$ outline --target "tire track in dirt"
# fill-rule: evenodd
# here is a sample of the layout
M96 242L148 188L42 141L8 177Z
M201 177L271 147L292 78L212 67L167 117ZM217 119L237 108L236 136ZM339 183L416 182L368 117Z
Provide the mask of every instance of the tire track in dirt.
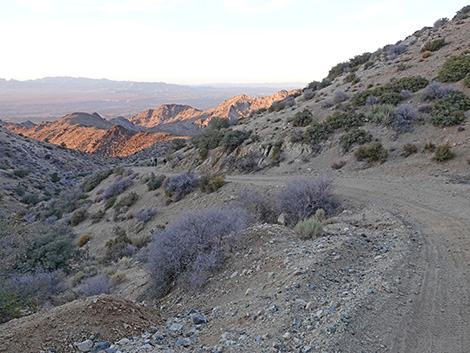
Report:
M371 202L396 210L416 222L417 228L424 245L423 251L415 253L416 258L409 259L422 269L423 275L421 283L414 283L415 288L407 288L408 296L412 301L411 308L399 322L389 322L386 310L382 317L371 318L378 324L387 324L391 329L383 339L392 352L463 352L467 352L470 345L470 332L468 303L470 299L468 273L469 257L469 234L470 202L467 195L451 192L453 185L431 185L421 180L385 181L378 178L342 178L337 180L339 194L351 197L362 202Z
M469 278L470 260L470 187L466 185L447 184L445 181L428 176L410 177L405 178L357 173L357 175L340 176L335 179L336 193L349 202L355 204L375 204L400 215L404 219L412 223L419 240L422 244L422 250L414 249L410 257L405 260L418 270L408 286L401 289L405 296L401 302L408 302L406 308L401 309L397 303L394 307L385 302L376 304L381 310L363 319L369 321L367 326L371 331L357 333L370 337L379 337L390 352L455 353L467 353L470 346L470 282ZM281 187L292 175L273 175L252 174L248 175L226 175L226 181L240 184L262 186Z

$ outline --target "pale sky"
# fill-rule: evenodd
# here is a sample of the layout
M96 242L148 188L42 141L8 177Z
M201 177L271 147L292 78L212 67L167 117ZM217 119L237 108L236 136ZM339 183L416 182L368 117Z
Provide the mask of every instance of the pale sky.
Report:
M360 0L356 1L328 0L0 0L0 78L25 80L53 76L65 76L140 81L153 81L182 84L286 82L307 82L323 79L333 65L367 51L372 52L388 44L393 44L425 26L432 26L437 19L444 17L452 18L458 10L467 5L470 1L446 0Z

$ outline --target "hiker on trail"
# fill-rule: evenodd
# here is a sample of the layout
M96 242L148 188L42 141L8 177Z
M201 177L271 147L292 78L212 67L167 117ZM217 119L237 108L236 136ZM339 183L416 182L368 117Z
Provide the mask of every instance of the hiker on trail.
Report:
M155 156L154 160L154 164L153 164L156 168L158 164L158 160Z

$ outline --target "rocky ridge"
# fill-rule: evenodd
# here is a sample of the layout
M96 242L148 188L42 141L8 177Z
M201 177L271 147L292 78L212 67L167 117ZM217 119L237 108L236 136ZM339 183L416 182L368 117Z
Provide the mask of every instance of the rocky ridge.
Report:
M123 117L107 120L103 118L98 114L78 113L69 114L55 122L43 122L39 124L21 124L3 123L2 126L8 129L42 141L47 141L54 144L64 144L69 148L91 153L107 156L127 156L159 142L172 139L176 137L183 138L197 134L213 117L236 119L247 116L254 111L263 108L267 109L273 102L281 100L287 97L288 91L282 91L272 96L259 98L251 98L244 95L238 96L225 101L219 106L204 112L185 105L171 104L166 104L154 109L150 109L133 116L128 120Z

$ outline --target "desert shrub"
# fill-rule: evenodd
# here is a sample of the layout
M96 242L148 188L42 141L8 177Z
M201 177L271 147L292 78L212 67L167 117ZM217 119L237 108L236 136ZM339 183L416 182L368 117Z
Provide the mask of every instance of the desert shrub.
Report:
M107 169L109 170L105 170L94 173L93 175L84 180L84 181L80 186L84 193L85 192L89 192L95 189L101 182L107 178L113 173L113 169Z
M314 92L327 87L332 84L330 83L332 82L325 79L322 81L313 81L308 84L307 88L312 90Z
M199 184L199 177L192 171L184 172L173 177L169 178L168 182L166 186L166 190L170 195L174 195L178 198L182 198L194 190Z
M78 271L72 278L71 283L73 287L74 287L81 282L86 278L86 274L82 271Z
M435 144L431 142L427 142L424 146L424 150L430 152L434 152L436 150L436 146Z
M469 97L462 92L453 90L455 91L450 92L448 96L443 99L443 101L448 101L458 109L464 111L466 111L470 109L470 97Z
M173 151L176 151L186 146L186 140L182 138L178 138L171 140L171 147Z
M381 163L385 162L388 156L388 151L384 148L380 142L374 142L370 144L365 146L360 146L356 152L355 157L359 160L366 160L371 163L377 161Z
M215 176L208 174L203 174L199 179L199 186L201 190L202 191L206 193L211 193L216 191L224 185L225 185L225 181L223 177L219 176Z
M457 108L451 103L445 100L441 100L434 105L431 110L431 114L430 121L434 126L451 126L459 124L463 122L465 117L464 112Z
M328 139L329 134L331 133L331 129L330 128L327 124L323 123L312 122L305 132L303 138L304 142L310 144L317 144Z
M354 127L363 126L363 115L359 114L352 110L348 110L347 112L335 112L331 115L326 118L325 123L328 127L329 132L330 131L342 128L347 129Z
M423 104L418 107L418 112L426 114L429 114L431 112L432 106L433 105L427 104Z
M60 177L59 177L57 172L55 172L49 175L50 179L53 183L56 183L60 181Z
M200 134L191 138L191 142L200 150L204 149L209 150L213 149L218 147L224 136L225 132L214 129L206 129Z
M149 221L154 217L156 213L156 209L154 208L146 208L141 210L134 215L135 218L140 221L145 223Z
M160 188L162 184L166 177L165 175L161 175L157 177L156 177L154 173L152 172L147 183L147 189L150 191L156 190L156 189Z
M21 312L27 304L28 300L18 297L15 290L14 285L4 278L0 277L0 324L4 323L12 319L17 318L21 316Z
M209 129L214 129L218 130L225 129L229 127L230 127L230 119L226 118L214 117L209 121L208 126Z
M49 272L61 269L67 269L69 260L73 258L76 253L75 245L72 237L66 228L55 228L46 233L38 235L27 249L20 262L18 262L17 267L20 271L28 271L37 268L41 268Z
M122 176L123 175L125 170L123 166L118 166L112 169L113 173L114 174L120 176Z
M284 157L282 151L283 140L279 140L275 142L272 148L271 156L272 164L275 165L279 165L280 161L281 162Z
M428 101L433 100L437 100L442 99L448 96L453 90L453 88L449 86L444 86L437 82L431 82L426 88L424 91L424 99Z
M223 138L220 143L224 151L228 154L229 154L239 146L246 140L250 137L250 133L248 132L237 130L233 130L235 131L228 131Z
M334 102L335 104L339 104L344 102L349 99L349 96L343 91L336 91L334 97Z
M33 171L29 169L16 169L14 170L13 171L13 175L19 178L23 178L30 174Z
M129 178L125 178L115 182L111 185L106 190L103 195L105 199L109 199L109 198L117 196L121 194L128 188L133 184L133 180Z
M333 185L331 180L321 176L317 177L312 176L308 177L298 177L287 182L284 188L278 193L277 198L279 211L285 215L285 221L287 225L293 226L299 221L314 216L316 211L321 208L328 214L332 213L339 207L340 203L333 195Z
M110 294L114 285L112 281L109 278L109 277L102 273L88 279L82 284L78 287L83 296L87 297L92 296L103 294Z
M465 19L469 17L470 9L470 5L466 5L468 6L465 6L457 12L454 18L454 19L458 19L460 20Z
M19 196L24 196L26 191L26 189L24 187L20 186L16 186L14 189L15 193Z
M459 124L464 121L465 118L464 111L470 109L470 98L461 92L459 91L451 91L446 97L438 101L431 109L431 116L430 121L433 125L438 126L451 126Z
M236 205L246 210L249 222L250 224L259 223L275 223L277 219L278 215L277 206L273 201L258 189L239 189L236 193Z
M442 82L455 82L459 81L465 77L470 71L470 56L462 55L458 56L455 56L448 59L444 64L438 74L438 79Z
M313 114L307 109L302 110L304 111L297 112L294 116L292 120L292 125L296 127L302 127L307 126L312 122Z
M106 201L106 202L104 206L104 209L105 211L109 209L114 206L115 202L116 202L117 198L118 197L114 196L110 198Z
M380 102L379 98L376 96L372 95L367 97L365 103L367 106L378 105Z
M204 160L208 157L209 151L207 148L203 148L199 150L199 157L203 160Z
M395 45L390 45L386 47L386 56L387 60L394 60L400 55L406 52L408 48L408 46L404 44L397 44Z
M470 73L467 73L467 74L464 79L464 85L469 88L470 88Z
M403 156L406 157L411 156L409 155L413 154L417 153L417 146L414 144L410 143L403 145Z
M303 94L304 100L309 100L314 98L316 94L314 90L310 88L307 88L303 90Z
M14 284L21 297L32 297L38 306L42 305L50 301L52 297L63 292L68 289L63 271L57 270L51 272L47 272L40 268L26 273L11 276L9 280Z
M39 307L49 302L54 296L63 292L68 288L65 283L63 273L60 271L46 272L40 269L24 274L15 274L9 277L0 277L0 323L6 322L12 319L20 317L24 313L28 313L36 311Z
M428 80L420 76L416 76L412 77L405 77L385 85L373 89L369 89L358 93L352 98L352 104L360 106L365 105L369 96L376 96L381 104L391 104L395 105L401 102L403 98L400 92L404 90L408 90L414 93L421 89L425 88L429 82Z
M347 83L351 83L353 85L359 82L360 80L360 79L354 72L350 72L344 79L345 82Z
M355 128L344 134L340 137L339 142L344 152L348 152L352 146L352 145L356 144L363 145L361 144L369 143L372 139L372 134L368 132L361 129Z
M83 234L79 239L77 242L77 246L80 247L84 246L84 245L90 241L92 237L91 236L90 234Z
M414 123L416 122L418 115L417 111L411 105L401 104L396 107L390 124L393 129L398 133L402 133L410 131Z
M310 219L302 220L297 223L294 228L294 232L299 235L302 239L309 239L316 238L323 234L323 227L321 223L315 219Z
M106 211L100 210L91 216L92 221L92 225L93 224L99 223L104 216ZM110 198L108 201L111 200Z
M440 49L446 44L445 42L445 38L442 38L434 40L429 40L425 43L421 49L422 52L424 52L428 51L432 52L436 51Z
M371 58L371 53L366 52L360 55L357 55L346 62L339 63L332 67L329 72L327 78L328 81L333 81L337 77L341 75L345 72L355 71L361 65L367 62Z
M445 145L440 145L436 147L435 152L433 158L433 160L440 162L443 162L454 158L455 157L455 153L451 151L451 148L449 144L443 144Z
M119 283L123 282L126 278L126 274L122 272L117 272L110 276L110 281L111 279L112 283Z
M412 96L412 92L406 89L405 89L400 92L400 93L403 99L406 100L411 98Z
M172 223L164 230L157 231L153 235L153 239L148 248L148 270L155 284L156 294L160 296L166 294L177 281L185 287L194 290L203 285L209 276L221 267L224 259L224 252L232 247L242 231L246 226L246 213L238 208L225 209L210 209L198 212L184 214L176 221Z
M77 209L79 202L87 197L83 192L79 189L74 188L61 194L59 198L52 201L46 210L45 214L43 215L47 218L54 215L60 218L64 214L70 213Z
M29 205L34 205L41 201L40 197L38 195L32 194L28 194L24 196L23 196L21 200L22 203Z
M432 54L432 52L430 51L426 51L422 54L422 58L425 59L431 56Z
M327 109L333 107L334 103L330 100L323 100L320 105L322 107L320 108Z
M284 101L276 101L278 102L274 102L268 109L268 112L278 112L286 108L286 105Z
M449 19L447 18L441 18L437 20L436 20L433 25L434 28L437 28L449 22Z
M235 163L236 168L237 168L242 171L250 172L258 169L258 165L260 160L262 157L261 153L259 151L255 150L256 151L250 151L244 156L238 159Z
M115 203L113 207L115 209L117 213L120 213L122 208L126 207L130 207L136 203L139 197L139 196L136 192L132 192L128 194L121 197L118 202Z
M151 240L151 235L148 233L141 236L133 238L132 245L139 249L139 250L143 248L149 244ZM160 225L158 225L157 228L164 229L165 229L165 227Z
M85 220L87 218L88 214L87 210L84 208L80 208L73 212L73 213L70 219L70 225L73 227L79 224Z
M106 251L105 256L108 261L114 261L126 256L132 255L134 251L132 248L132 243L130 239L127 235L125 231L121 229L115 229L116 237L106 242Z

